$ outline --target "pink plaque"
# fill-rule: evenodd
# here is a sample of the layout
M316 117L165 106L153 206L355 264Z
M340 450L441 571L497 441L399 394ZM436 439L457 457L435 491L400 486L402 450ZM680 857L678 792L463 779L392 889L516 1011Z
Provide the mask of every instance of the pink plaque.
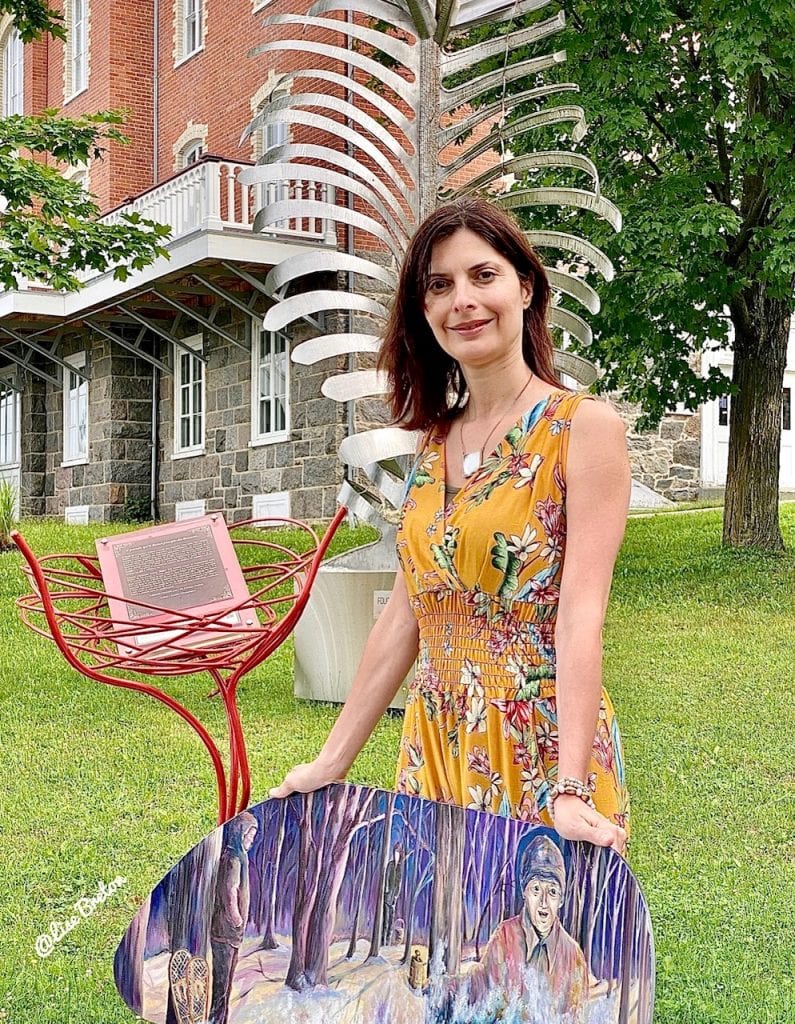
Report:
M261 629L261 625L250 603L250 594L223 517L218 514L150 528L98 540L97 549L114 629L119 632L119 652L131 654L145 650L167 657L185 649L224 643L234 636Z

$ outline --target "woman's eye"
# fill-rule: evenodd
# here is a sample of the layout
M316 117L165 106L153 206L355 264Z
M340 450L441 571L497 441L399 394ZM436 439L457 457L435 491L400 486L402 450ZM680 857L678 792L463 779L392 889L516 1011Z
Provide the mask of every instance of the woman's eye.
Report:
M479 279L484 280L492 280L495 276L495 272L491 270L483 270L479 272Z
M429 284L428 289L430 291L439 291L446 286L446 282L440 279L436 279Z

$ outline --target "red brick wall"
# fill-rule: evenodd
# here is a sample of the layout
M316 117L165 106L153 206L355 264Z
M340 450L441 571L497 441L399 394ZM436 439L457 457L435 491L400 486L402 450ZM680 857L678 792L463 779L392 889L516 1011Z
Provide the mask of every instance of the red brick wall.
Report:
M65 43L49 38L27 45L25 52L25 106L28 113L40 112L47 107L59 108L67 117L108 109L127 109L129 117L124 129L131 141L127 146L112 144L101 160L92 160L89 171L89 185L103 209L111 208L128 196L139 192L152 185L152 76L153 0L89 0L89 56L87 89L71 99L64 96ZM53 9L64 12L64 0L53 0Z
M270 14L294 14L298 20L312 0L275 0L254 14L252 0L204 0L204 48L175 68L175 0L159 0L158 33L159 73L157 181L163 181L174 173L174 146L190 123L207 126L205 152L241 161L251 160L252 150L250 139L241 145L239 137L251 118L251 101L278 60L280 69L317 66L322 57L285 52L248 57L249 50L258 43L296 33L293 26L265 30L261 22ZM127 147L112 145L102 161L93 161L89 173L90 187L105 210L157 183L154 178L153 127L154 0L90 0L88 89L64 105L64 43L46 39L26 47L26 109L37 112L47 106L62 107L65 114L76 114L108 108L128 108L129 116L125 131L132 141ZM293 140L334 146L333 135L295 125L290 132ZM292 90L343 94L329 83L303 79ZM303 36L344 47L345 36L312 28ZM479 158L464 172L467 177L483 170L491 159L488 155ZM357 248L379 248L373 240L357 232ZM345 69L339 64L326 61L329 67L339 72ZM53 0L54 8L63 10L65 0ZM392 101L403 106L400 98L391 96Z

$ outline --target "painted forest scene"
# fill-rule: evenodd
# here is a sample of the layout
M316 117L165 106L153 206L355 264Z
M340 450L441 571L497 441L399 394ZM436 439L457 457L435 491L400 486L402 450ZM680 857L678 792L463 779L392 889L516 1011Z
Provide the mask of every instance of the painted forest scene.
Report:
M115 977L121 996L137 1016L158 1024L489 1024L651 1024L654 992L654 951L647 906L627 864L614 851L562 840L554 831L510 818L361 786L337 784L318 791L260 803L220 826L190 852L165 876L136 915L116 952Z

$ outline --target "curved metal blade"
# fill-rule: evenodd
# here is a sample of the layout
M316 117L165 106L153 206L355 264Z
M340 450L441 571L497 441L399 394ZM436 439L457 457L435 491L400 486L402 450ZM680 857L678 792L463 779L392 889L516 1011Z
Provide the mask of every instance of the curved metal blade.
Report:
M510 94L490 104L480 107L464 119L440 130L439 135L439 146L443 147L454 138L461 136L472 130L484 121L493 120L497 114L506 115L521 103L566 91L571 92L579 92L579 87L570 82L535 88L518 93Z
M598 293L581 278L576 275L555 269L545 267L545 271L553 289L574 298L590 312L594 314L600 312L601 302Z
M395 426L390 426L366 431L345 438L340 445L339 452L341 460L355 468L362 468L375 463L385 465L388 469L393 465L397 465L398 458L415 455L419 440L423 434L419 431L408 431Z
M539 73L567 60L566 51L562 50L513 64L505 68L500 68L450 89L442 88L441 111L448 111L456 109L464 105L476 96L484 93L488 90L530 75Z
M296 51L302 53L315 53L344 64L351 64L360 70L368 77L387 85L396 95L404 97L412 108L415 107L418 94L418 78L414 82L408 81L372 59L352 50L312 40L285 39L260 44L249 51L249 56L253 57L268 53L283 51ZM344 23L334 21L334 25Z
M304 293L284 299L266 311L263 321L263 331L280 331L288 324L302 317L326 310L356 310L370 314L384 321L389 313L383 305L368 297L341 291L324 290Z
M288 181L302 178L347 191L358 196L379 215L390 232L405 248L409 243L408 233L394 219L381 201L368 186L339 173L330 170L309 165L289 163L267 163L245 168L238 174L238 179L241 183L251 186L262 183ZM291 202L305 202L302 198Z
M315 251L309 252L300 252L275 265L267 274L263 286L269 295L274 296L293 281L309 274L321 272L350 272L382 282L388 289L394 289L398 281L395 271L358 256L333 250Z
M407 163L416 157L416 151L406 149L383 125L351 103L338 97L328 96L318 93L297 93L270 101L255 116L250 123L254 131L268 125L281 123L284 119L282 115L284 111L304 108L336 111L350 122L355 122L374 137L402 163Z
M327 81L340 86L348 92L359 96L378 110L378 115L390 121L410 137L415 123L407 117L381 94L370 87L346 75L328 69L312 68L295 70L279 77L274 83L273 90L281 89L293 81L304 79ZM245 130L241 141L245 141L251 134L253 130L250 123Z
M561 307L551 307L549 314L549 322L574 336L584 345L592 344L593 336L590 326L579 316Z
M451 54L442 54L440 70L442 77L450 76L496 55L502 55L543 40L561 31L565 26L565 13L560 11L552 17L525 28L510 31L506 34L477 44Z
M614 266L604 252L586 240L566 232L546 231L539 230L524 232L530 244L537 248L554 248L573 253L584 258L608 281L612 281L614 277Z
M512 158L491 168L469 181L454 192L440 189L439 198L446 201L468 195L509 174L519 175L528 170L534 170L552 167L564 167L584 171L593 179L595 194L600 195L600 183L597 169L591 160L582 154L560 150L531 153Z
M410 68L412 61L412 52L414 44L409 44L391 35L362 25L354 21L345 21L338 19L317 17L302 15L299 20L302 30L312 27L345 35L375 49L385 53L398 62ZM268 27L285 26L296 28L296 14L275 14L265 18L263 24Z
M395 240L385 230L380 222L348 208L315 201L302 200L299 213L303 217L323 219L346 224L351 224L387 245L395 258L400 262L405 251L399 239ZM297 216L298 210L295 201L289 199L272 203L256 213L253 229L256 233L263 231L267 226Z
M310 7L307 13L311 16L318 16L334 11L353 11L368 17L379 19L399 28L412 32L417 29L402 4L386 2L386 0L317 0Z
M553 361L556 369L560 372L568 375L584 386L590 386L599 376L598 370L592 363L580 356L565 350L554 348L553 353Z
M442 182L459 171L475 158L491 149L496 149L501 141L505 141L509 146L511 140L520 134L551 125L575 121L571 136L575 141L585 133L587 127L583 108L577 105L562 104L531 113L517 120L495 128L486 137L469 147L464 153L449 164L439 167L438 177Z
M518 19L526 14L547 7L552 0L518 0L512 3L501 0L462 0L456 16L451 25L452 31L456 34L463 30L470 30L482 24L498 24L508 21Z
M379 396L388 392L388 380L387 375L373 369L364 369L351 371L326 378L321 386L321 391L324 396L340 403L357 400L361 398Z
M505 208L512 209L536 205L557 205L588 210L608 222L618 233L622 226L622 215L616 206L605 197L588 191L578 189L550 187L546 188L528 189L511 192L499 197L499 204Z
M380 350L382 339L380 335L357 333L352 332L323 335L300 343L291 352L292 361L301 365L309 365L339 355L358 353L376 353Z
M387 203L392 204L393 214L409 229L409 220L400 205L398 199L376 175L354 158L331 148L307 144L288 144L269 151L259 162L263 164L277 161L288 162L307 159L323 161L333 166L341 168L354 178L358 177L366 183ZM411 206L413 201L413 194L401 178L391 180L397 187L398 193L405 201L406 205Z

